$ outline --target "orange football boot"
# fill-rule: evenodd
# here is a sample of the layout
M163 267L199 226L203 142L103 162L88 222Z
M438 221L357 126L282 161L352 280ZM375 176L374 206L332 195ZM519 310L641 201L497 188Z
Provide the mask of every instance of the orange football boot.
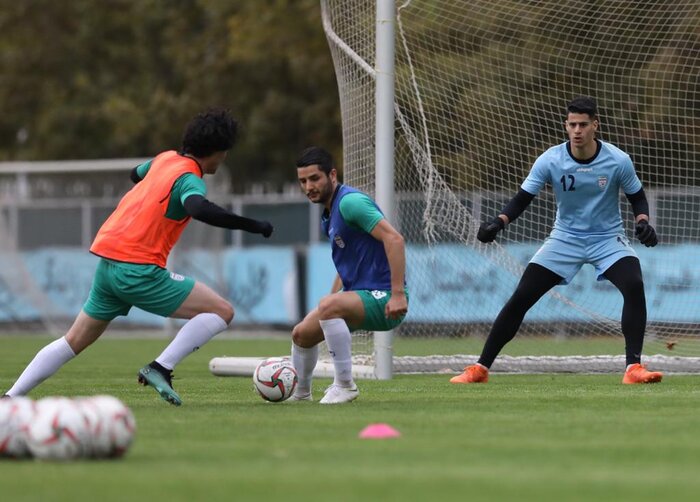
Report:
M459 384L480 383L487 383L489 374L488 369L478 364L474 364L465 368L463 373L450 379L451 383Z
M664 373L648 371L642 364L632 364L625 372L622 382L624 384L637 384L656 383L661 381Z

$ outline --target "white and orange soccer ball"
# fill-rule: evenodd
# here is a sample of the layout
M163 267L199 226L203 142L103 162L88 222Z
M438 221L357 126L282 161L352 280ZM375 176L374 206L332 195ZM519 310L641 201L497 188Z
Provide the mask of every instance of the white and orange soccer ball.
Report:
M289 398L293 393L296 387L298 380L297 373L290 361L286 358L277 357L266 359L260 362L255 369L253 377L254 386L259 395L267 401L274 402L280 402Z

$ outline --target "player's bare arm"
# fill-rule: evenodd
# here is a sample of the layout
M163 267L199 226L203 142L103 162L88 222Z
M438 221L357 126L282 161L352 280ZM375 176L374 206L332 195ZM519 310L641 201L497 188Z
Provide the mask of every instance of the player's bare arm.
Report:
M337 274L336 273L331 289L331 294L337 293L337 292L341 291L342 287L342 281L339 275Z
M390 319L397 319L406 314L408 307L408 302L405 293L405 242L402 236L386 219L382 219L374 228L371 233L372 236L383 243L391 273L391 298L386 306L385 313L386 317Z

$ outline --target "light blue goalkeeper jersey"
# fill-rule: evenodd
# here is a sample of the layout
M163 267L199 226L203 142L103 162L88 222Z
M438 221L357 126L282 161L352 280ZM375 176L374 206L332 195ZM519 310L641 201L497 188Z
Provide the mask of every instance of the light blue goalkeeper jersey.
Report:
M578 235L610 235L623 231L619 195L621 189L627 194L633 194L643 188L628 154L611 144L597 140L598 150L594 157L583 162L575 159L571 154L569 142L552 147L542 154L535 162L529 174L520 187L530 194L537 195L547 182L553 187L557 204L557 213L552 235L561 232Z

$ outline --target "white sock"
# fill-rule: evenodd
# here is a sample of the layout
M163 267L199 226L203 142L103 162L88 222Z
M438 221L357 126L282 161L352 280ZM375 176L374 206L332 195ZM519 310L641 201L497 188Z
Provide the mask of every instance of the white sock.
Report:
M323 332L331 355L333 359L335 370L334 384L339 386L348 388L353 386L352 371L351 348L351 333L344 319L336 318L337 319L321 320L320 324Z
M76 355L68 343L65 337L61 337L42 348L25 369L12 387L6 394L12 397L25 395L42 382L54 374L66 363Z
M297 387L295 393L302 395L310 394L311 390L313 371L317 363L319 351L318 345L310 348L304 348L292 343L292 348L291 352L292 358L292 363L297 372L298 378Z
M183 359L188 355L197 350L214 336L222 331L227 327L227 323L218 315L213 313L202 313L195 316L186 323L179 331L173 340L155 360L157 362L167 369L171 370Z

